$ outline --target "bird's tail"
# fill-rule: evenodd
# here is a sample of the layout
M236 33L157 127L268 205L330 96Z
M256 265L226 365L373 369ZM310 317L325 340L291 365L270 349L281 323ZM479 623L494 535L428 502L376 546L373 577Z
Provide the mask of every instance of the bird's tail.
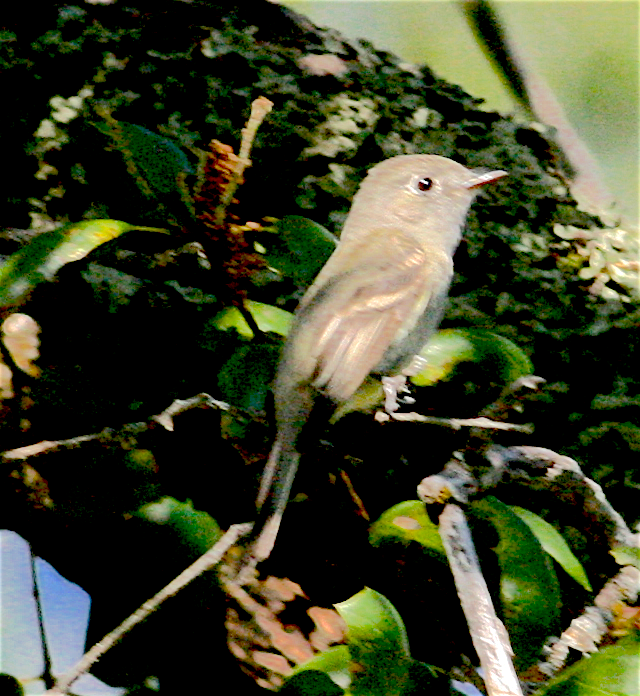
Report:
M257 518L250 536L245 554L240 564L238 578L242 584L257 564L268 558L273 548L298 466L300 455L294 448L290 434L285 430L278 433L263 473L256 503L257 511Z
M258 562L266 559L272 551L297 470L299 461L300 455L294 448L286 432L280 431L273 445L267 464L263 473L257 500L258 518L254 528L252 548L251 552Z

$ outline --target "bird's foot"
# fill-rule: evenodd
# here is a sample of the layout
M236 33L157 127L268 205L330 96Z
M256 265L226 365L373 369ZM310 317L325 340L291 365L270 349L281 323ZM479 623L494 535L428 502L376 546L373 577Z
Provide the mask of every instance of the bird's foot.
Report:
M398 395L408 391L406 384L406 376L401 374L390 377L388 376L382 376L382 383L383 389L385 396L385 405L384 409L387 414L391 414L398 410L399 406L398 399Z

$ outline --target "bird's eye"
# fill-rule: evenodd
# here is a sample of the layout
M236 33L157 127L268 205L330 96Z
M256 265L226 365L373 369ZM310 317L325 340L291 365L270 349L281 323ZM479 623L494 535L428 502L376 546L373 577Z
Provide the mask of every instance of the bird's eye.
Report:
M433 181L429 178L426 177L421 179L417 182L417 186L418 190L422 192L427 191L433 187Z

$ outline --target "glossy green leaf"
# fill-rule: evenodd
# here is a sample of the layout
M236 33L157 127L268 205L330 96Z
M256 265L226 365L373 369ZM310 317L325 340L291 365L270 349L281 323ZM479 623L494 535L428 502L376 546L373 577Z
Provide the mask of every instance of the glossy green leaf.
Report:
M410 500L398 504L387 510L371 525L369 533L369 541L374 546L379 546L388 541L396 541L405 544L416 541L426 548L439 554L445 559L446 555L437 526L433 524L426 512L424 503L417 500Z
M190 174L194 174L195 170L186 154L171 140L155 133L139 125L115 120L110 116L103 121L92 124L100 131L109 136L114 146L121 154L126 163L128 172L132 175L144 195L160 199L172 194L177 194L182 198L188 195L184 186L184 177Z
M269 343L247 343L237 348L231 357L227 360L218 373L218 384L222 398L239 408L254 411L264 411L271 383L275 374L276 368L280 353L279 346Z
M491 496L473 502L467 507L470 515L488 522L496 529L499 544L494 548L500 568L500 606L502 617L508 632L515 655L515 665L518 670L527 668L539 658L541 649L546 639L558 629L560 602L559 584L550 559L527 525L507 506Z
M10 256L0 267L0 306L19 305L25 300L29 292L40 282L52 279L57 271L65 264L82 259L98 246L127 232L137 230L144 231L167 232L161 229L131 225L121 221L104 219L71 223L50 231L39 234L32 241Z
M174 529L184 543L188 544L199 555L204 553L221 538L222 533L217 523L208 513L194 509L191 501L181 502L170 497L166 497L157 502L149 503L140 507L136 514L144 519L158 524L167 525Z
M473 362L481 364L483 368L488 370L496 382L500 381L506 385L525 375L533 374L533 366L526 354L513 342L497 334L482 330L470 329L447 329L437 332L419 354L427 361L426 367L417 375L411 378L412 382L418 386L428 386L450 376L457 364L464 362Z
M243 338L252 339L254 334L238 308L233 306L226 307L217 314L213 321L213 325L217 330L226 331L230 329L235 329Z
M321 670L311 669L304 669L301 671L297 671L291 676L287 680L278 692L290 696L340 696L348 692L343 689L333 682L329 676Z
M535 692L535 696L640 696L640 632L636 631L615 644L604 648L592 656L584 658L564 671L557 677Z
M265 244L271 244L265 255L270 265L277 269L284 275L293 279L296 284L305 287L309 286L335 249L337 244L337 239L321 225L301 216L288 216L275 223L275 234L265 239Z
M329 676L334 682L346 685L350 682L351 676L349 669L351 658L348 646L344 645L337 645L317 654L310 660L294 668L292 675L293 676L304 671L319 671Z
M348 626L348 639L350 648L357 647L365 651L370 649L373 637L380 642L378 649L400 656L409 656L409 645L404 624L399 614L388 599L381 594L370 588L366 588L344 602L333 605Z
M250 300L245 300L245 306L252 316L260 330L264 332L273 332L284 337L288 335L293 318L293 314L287 311L274 306Z
M640 570L640 549L636 547L620 546L609 551L619 565L632 565Z
M249 300L245 300L245 307L255 321L259 329L264 332L273 332L283 336L287 336L293 317L291 313L274 306ZM216 316L213 324L220 330L236 329L243 338L252 339L254 336L253 332L240 311L235 307L227 307Z
M537 515L526 509L516 506L511 506L511 510L517 514L519 518L523 520L539 541L542 547L568 574L588 591L593 591L583 567L572 552L564 539L555 528Z
M359 696L409 696L426 693L427 689L438 688L428 693L449 694L448 681L445 675L439 675L433 667L411 658L405 628L401 618L390 602L382 595L367 588L345 602L335 605L348 627L347 646L336 646L295 668L282 691L291 694L336 694L343 693ZM320 672L330 677L334 684L320 678Z
M353 662L352 667L353 677L349 693L371 696L390 696L403 693L409 681L409 668L412 661L410 657L408 641L404 625L398 612L384 596L366 587L365 589L344 602L334 605L348 626L348 639L349 651Z

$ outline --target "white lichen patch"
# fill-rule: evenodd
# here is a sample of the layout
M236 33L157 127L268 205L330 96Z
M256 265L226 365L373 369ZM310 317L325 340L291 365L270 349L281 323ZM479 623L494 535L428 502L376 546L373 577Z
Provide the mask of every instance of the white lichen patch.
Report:
M531 255L540 260L549 254L549 248L547 240L544 234L537 234L525 231L521 233L519 243L513 244L512 247L513 251L523 252Z
M58 172L56 168L50 165L45 163L43 164L35 175L36 178L40 180L46 180L49 175L56 175Z
M50 217L45 214L32 211L28 213L31 218L31 224L30 229L36 230L42 232L50 231L61 226L62 223L55 223ZM37 202L40 203L44 206L43 202L39 201ZM30 204L32 199L29 200Z
M92 96L93 90L89 87L85 86L77 94L66 99L58 95L51 98L49 103L53 110L51 116L52 120L62 123L67 123L77 117L82 107L85 98Z
M111 52L109 52L104 55L103 62L103 66L108 69L115 70L123 70L126 66L130 58L121 59L123 60L118 59L116 55Z
M41 121L34 135L39 141L36 151L40 158L43 154L52 149L60 149L70 138L61 126L69 122L78 116L85 99L93 95L93 89L89 86L84 86L77 94L66 99L58 95L51 98L49 102L51 109L50 118L46 118ZM34 175L40 179L46 179L52 171L46 169L47 164L40 159L38 172Z
M579 279L593 281L589 288L590 292L605 299L627 302L640 299L640 278L639 243L637 231L632 231L619 227L582 229L573 226L556 224L553 229L554 233L563 240L567 241L573 246L576 259L582 259L578 273ZM611 281L625 290L626 294L610 286Z
M357 135L366 130L371 129L380 116L375 111L375 103L369 98L355 99L346 94L338 94L324 108L326 120L316 128L311 137L313 145L305 149L303 154L308 155L320 154L333 159L338 153L357 149L358 143L347 135Z
M56 134L56 130L55 125L50 119L43 119L40 124L38 128L34 134L36 138L55 138Z
M343 185L347 178L347 172L352 170L352 168L334 163L330 163L329 166L330 173L329 176L332 181L341 186Z
M420 107L407 119L408 123L411 127L423 129L422 128L430 127L434 128L440 125L442 118L441 114L433 110L426 107Z

